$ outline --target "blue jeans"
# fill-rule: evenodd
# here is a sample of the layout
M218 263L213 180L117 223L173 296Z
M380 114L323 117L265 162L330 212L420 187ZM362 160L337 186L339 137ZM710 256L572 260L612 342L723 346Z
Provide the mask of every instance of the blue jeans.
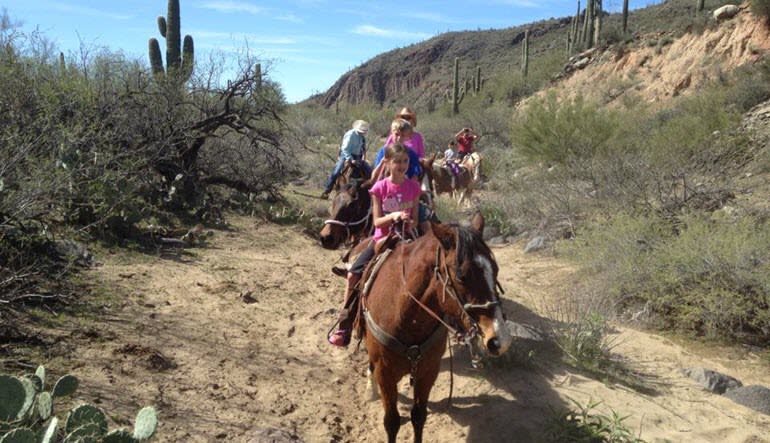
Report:
M346 160L344 158L340 157L333 170L330 176L325 183L324 192L330 192L345 165ZM367 172L369 176L371 173L371 166L366 162L360 159L356 159L363 167Z

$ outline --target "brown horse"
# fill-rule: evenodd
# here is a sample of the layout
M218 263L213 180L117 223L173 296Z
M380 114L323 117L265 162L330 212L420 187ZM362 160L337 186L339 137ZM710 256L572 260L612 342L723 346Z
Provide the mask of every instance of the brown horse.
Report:
M464 167L460 168L460 173L455 179L455 188L452 187L452 172L447 169L443 164L437 163L432 164L432 173L433 185L436 195L445 194L451 194L457 201L459 205L470 200L475 184L471 170Z
M368 192L373 184L373 178L364 181L354 179L340 186L332 201L329 211L331 218L325 221L320 234L321 245L326 249L335 249L347 242L355 243L359 240L369 235L372 227L371 210L371 198ZM427 171L435 158L435 154L431 157L419 160L423 171ZM430 190L427 186L423 186L428 204L432 209L432 199ZM431 177L424 173L417 179L423 182L423 177Z
M371 199L369 192L370 183L353 180L340 188L334 196L330 209L330 219L326 220L320 234L321 245L326 249L336 249L341 245L350 240L354 242L369 235L372 226Z
M440 362L445 349L448 330L469 342L480 341L484 351L491 356L499 356L507 350L512 340L504 321L499 298L497 276L498 268L491 251L482 239L483 218L477 213L470 228L434 223L430 234L425 235L410 243L400 243L382 263L378 273L363 301L363 320L359 320L358 331L363 334L369 357L369 369L379 388L385 413L384 423L389 443L395 443L401 420L397 408L397 383L405 375L410 374L414 389L414 402L411 413L415 442L421 442L427 411L428 398L439 371Z

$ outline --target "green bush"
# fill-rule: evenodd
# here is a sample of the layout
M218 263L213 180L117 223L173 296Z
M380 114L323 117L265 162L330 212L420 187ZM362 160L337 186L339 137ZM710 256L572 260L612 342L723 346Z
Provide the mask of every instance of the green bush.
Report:
M567 409L555 412L547 427L547 434L549 441L560 442L587 443L645 443L642 439L634 435L624 422L630 416L622 416L610 408L609 415L596 411L602 402L590 400L584 405L569 397L576 409L572 410Z
M770 20L770 0L750 0L750 7L752 13L767 20Z
M608 222L591 226L563 248L573 260L589 272L594 283L620 306L628 310L649 313L651 321L661 327L709 337L765 342L770 338L770 234L767 225L749 218L733 219L692 215L673 220L650 216L619 215Z
M548 165L570 165L588 162L608 148L608 143L619 126L615 114L587 101L581 96L559 101L555 94L549 94L542 98L535 98L529 103L524 112L514 117L512 134L513 148L531 164L544 163Z

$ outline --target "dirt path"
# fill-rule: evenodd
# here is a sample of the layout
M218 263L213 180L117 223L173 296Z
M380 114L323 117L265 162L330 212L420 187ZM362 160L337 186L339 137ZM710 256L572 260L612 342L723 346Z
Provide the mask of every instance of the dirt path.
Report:
M339 253L322 249L295 229L244 218L231 218L232 231L216 231L207 247L188 250L176 257L101 256L103 265L90 271L93 278L125 298L124 308L105 317L103 323L89 326L88 338L77 343L73 373L81 378L83 399L109 405L118 415L129 416L146 403L158 406L162 420L157 440L167 442L245 442L260 428L274 427L286 430L309 442L384 442L380 403L363 401L365 381L365 353L333 349L324 339L334 317L344 281L328 272ZM455 353L454 406L447 410L445 400L449 390L449 373L444 369L433 392L425 439L434 442L542 442L542 428L554 409L569 405L567 396L584 403L590 398L604 400L603 405L630 417L627 421L632 430L642 428L642 437L649 442L763 442L770 436L770 418L703 391L677 371L682 367L699 365L726 372L749 384L770 384L767 365L746 357L701 358L660 337L621 328L619 351L632 366L656 381L658 395L643 395L622 386L597 382L546 360L546 355L534 355L535 364L520 364L525 358L507 358L480 370L471 369L464 350ZM507 290L506 310L511 318L521 323L536 324L539 316L529 308L551 295L569 275L569 269L548 257L522 254L520 246L494 249L501 268L500 281ZM531 347L527 341L515 342L514 355L525 355ZM400 441L411 441L411 425L402 426ZM405 383L401 416L408 416L408 391Z

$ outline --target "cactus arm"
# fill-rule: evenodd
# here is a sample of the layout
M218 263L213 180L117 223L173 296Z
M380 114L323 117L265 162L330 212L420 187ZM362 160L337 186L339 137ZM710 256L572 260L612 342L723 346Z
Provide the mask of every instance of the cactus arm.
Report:
M157 75L161 75L165 72L164 68L158 40L152 37L149 41L149 52L150 62L153 73Z
M193 38L189 35L185 35L183 43L182 73L184 78L189 78L192 73L194 62L194 45Z
M166 38L167 27L166 20L164 16L158 16L157 21L159 31L162 37Z

